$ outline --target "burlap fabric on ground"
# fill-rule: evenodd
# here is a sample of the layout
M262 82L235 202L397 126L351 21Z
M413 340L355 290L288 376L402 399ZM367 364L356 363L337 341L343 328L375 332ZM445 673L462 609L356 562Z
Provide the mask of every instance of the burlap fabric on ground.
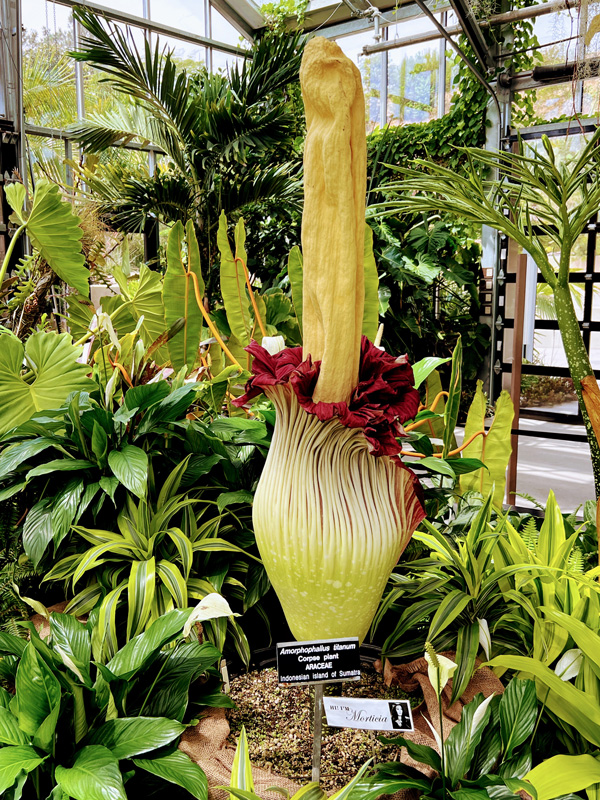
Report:
M235 749L225 745L230 731L224 709L211 709L207 715L196 727L185 732L179 747L204 768L207 775L210 789L209 796L212 800L227 800L227 793L211 787L229 784ZM427 663L423 657L408 664L392 665L387 661L384 671L384 679L387 685L397 686L407 693L420 692L423 696L423 702L413 711L415 732L402 735L418 743L438 749L425 719L429 719L439 731L439 715L437 697L427 675ZM502 693L503 687L498 678L487 668L480 668L476 672L461 699L449 706L452 688L451 681L443 692L442 697L444 737L461 718L462 708L480 692L486 697L493 693ZM287 790L292 794L300 787L288 779L257 768L253 768L255 791L264 800L281 800L281 794L267 791L269 787L276 786ZM431 769L412 760L402 747L401 761L429 775L433 774ZM418 792L403 791L393 795L393 800L417 800ZM445 656L454 660L455 653L446 651ZM379 661L376 665L381 671L381 665Z
M219 785L229 785L235 749L225 745L230 731L229 723L226 718L224 709L210 709L208 713L197 726L184 732L179 748L186 753L201 766L207 776L209 787L209 799L214 800L227 800L229 793L213 788ZM264 800L283 800L280 793L268 791L269 787L276 786L289 791L292 796L300 787L288 779L254 767L252 772L256 793Z

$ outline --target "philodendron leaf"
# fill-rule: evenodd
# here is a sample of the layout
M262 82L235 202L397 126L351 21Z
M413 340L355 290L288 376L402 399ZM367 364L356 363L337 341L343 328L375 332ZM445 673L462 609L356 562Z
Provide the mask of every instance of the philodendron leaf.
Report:
M229 242L227 231L227 219L224 212L221 212L217 235L217 243L220 253L220 272L221 292L228 322L232 334L244 348L249 344L249 335L251 328L251 322L250 303L247 295L244 269L242 263L234 258ZM243 250L243 222L240 218L236 227L236 256L243 257L242 253L238 253L238 247ZM237 230L241 224L242 230Z
M101 745L109 749L117 759L129 758L149 752L169 744L184 732L185 726L176 721L159 717L135 717L131 718L121 718L110 720L96 730L87 740L89 744Z
M67 795L75 800L127 800L117 758L105 747L98 745L91 745L84 748L78 752L72 767L68 768L57 766L55 772L55 779Z
M24 213L23 207L27 194L25 186L21 183L15 182L16 183L7 184L4 189L7 202L10 206L21 224L25 222L26 216Z
M45 181L39 181L34 192L32 208L26 226L27 233L33 244L54 272L64 281L86 297L89 297L89 270L84 266L85 260L81 250L81 239L84 233L80 226L80 218L73 214L71 204L61 199L58 185Z
M170 231L167 246L167 269L163 282L163 303L167 328L171 327L178 319L184 319L183 329L169 340L168 349L172 365L177 371L186 365L191 369L197 358L203 323L203 318L197 302L193 274L198 281L198 293L201 301L204 295L204 283L201 272L199 251L192 221L188 222L185 234L187 249L187 270L183 260L182 249L184 238L184 226L179 220Z
M25 346L14 336L4 334L0 348L0 434L24 422L36 412L60 407L72 391L91 391L98 386L87 377L88 366L77 362L81 354L81 348L73 345L69 334L38 332L29 337ZM26 380L22 377L23 359L29 372Z
M124 486L141 499L146 496L148 471L148 458L146 452L134 445L126 445L119 451L115 450L111 451L108 457L108 465L115 476Z
M30 737L19 728L18 722L14 715L10 712L8 708L0 707L0 745L21 745L26 744L30 741Z
M365 294L362 327L362 334L366 336L372 342L375 338L377 333L379 318L379 279L373 249L373 229L365 222L364 243L364 288Z
M21 745L17 746L8 746L0 748L0 796L14 784L21 771L30 772L42 763L46 757L40 757L36 751L29 745Z
M493 423L485 436L478 436L461 452L465 458L478 459L488 468L463 474L460 479L460 489L462 493L474 490L486 496L494 486L494 505L501 509L504 495L506 469L511 452L511 431L514 414L514 408L509 393L503 390L496 403ZM464 435L465 442L479 431L484 430L487 407L487 401L482 389L482 382L478 380L476 393L468 412Z
M208 800L208 789L206 775L200 766L194 762L182 751L177 750L170 754L154 758L138 759L132 759L135 766L161 778L184 788L197 800Z

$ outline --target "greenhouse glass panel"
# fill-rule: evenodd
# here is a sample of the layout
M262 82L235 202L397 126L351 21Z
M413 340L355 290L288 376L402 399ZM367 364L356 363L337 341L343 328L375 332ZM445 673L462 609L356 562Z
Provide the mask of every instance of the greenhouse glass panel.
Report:
M379 125L381 121L381 91L383 54L374 54L370 56L362 56L363 46L374 43L373 32L369 31L360 34L339 38L337 43L345 54L357 64L362 77L366 108L366 125L369 132Z
M77 119L77 112L74 63L66 54L73 48L73 29L71 13L68 8L42 0L23 0L23 100L25 121L32 124L61 129Z
M160 49L166 48L171 52L171 56L174 62L180 67L184 67L189 70L205 65L206 53L206 48L201 46L172 37L161 35L159 37L159 45ZM155 38L153 34L153 47L155 43Z
M439 45L437 41L416 45L412 45L389 51L388 62L388 81L387 120L392 124L401 124L430 121L438 116L437 103L439 76Z
M210 19L211 25L210 32L210 36L213 40L241 47L245 47L249 44L243 38L237 29L215 8L211 6L210 13Z
M160 0L155 0L150 6L150 16L152 20L196 34L205 35L206 29L206 23L204 11L204 3L193 0L171 0L167 3Z

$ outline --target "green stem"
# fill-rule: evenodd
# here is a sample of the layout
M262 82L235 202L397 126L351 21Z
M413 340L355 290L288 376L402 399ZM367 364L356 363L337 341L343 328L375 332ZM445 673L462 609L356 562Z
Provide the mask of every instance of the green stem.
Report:
M600 497L600 445L597 439L587 412L583 398L581 383L583 378L594 375L588 354L581 333L574 305L567 276L561 275L554 289L555 305L558 323L571 376L574 382L589 443L595 484L596 498Z
M26 228L26 223L24 223L15 231L8 248L0 270L0 286L2 285L17 241L20 235Z
M440 728L441 755L442 775L442 795L445 800L447 800L446 781L446 771L445 748L443 729L443 712L441 691L440 682L440 668L437 672L438 690L438 705Z

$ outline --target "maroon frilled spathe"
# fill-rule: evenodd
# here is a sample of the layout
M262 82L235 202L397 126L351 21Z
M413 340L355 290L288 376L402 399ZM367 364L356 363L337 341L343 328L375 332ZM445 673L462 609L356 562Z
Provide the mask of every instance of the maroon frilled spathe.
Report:
M363 335L361 342L361 353L358 384L348 404L344 402L331 403L321 402L315 403L312 398L319 374L321 362L302 361L302 347L284 349L273 356L254 341L245 349L253 356L252 375L246 386L246 394L233 402L240 407L270 387L290 384L301 406L308 412L314 414L323 422L337 417L342 424L350 428L362 428L371 453L375 456L397 456L402 448L396 438L405 435L401 424L417 415L420 395L414 387L413 372L406 356L394 357L380 350Z

